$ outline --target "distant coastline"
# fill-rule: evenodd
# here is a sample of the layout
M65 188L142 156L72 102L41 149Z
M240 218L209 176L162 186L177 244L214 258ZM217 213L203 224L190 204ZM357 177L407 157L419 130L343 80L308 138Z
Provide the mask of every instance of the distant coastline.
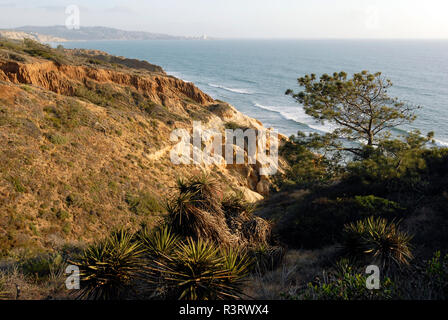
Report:
M45 42L90 41L103 41L112 40L116 41L141 40L209 40L210 38L206 35L196 37L180 36L176 36L165 34L154 33L142 31L129 31L106 27L97 26L91 27L87 26L71 30L64 26L61 25L57 26L26 26L9 29L0 29L0 34L7 38L18 40L26 38L30 38L41 42Z

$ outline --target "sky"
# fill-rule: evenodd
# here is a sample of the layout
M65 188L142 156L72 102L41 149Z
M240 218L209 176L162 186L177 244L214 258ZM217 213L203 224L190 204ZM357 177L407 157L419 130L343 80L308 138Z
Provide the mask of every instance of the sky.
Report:
M448 39L448 0L263 0L57 0L0 0L0 28L9 28L27 25L64 25L67 18L66 7L70 5L78 5L80 14L80 26L105 26L128 30L144 31L186 36L200 36L205 34L212 37L227 38L299 38L303 39L338 38L375 38Z

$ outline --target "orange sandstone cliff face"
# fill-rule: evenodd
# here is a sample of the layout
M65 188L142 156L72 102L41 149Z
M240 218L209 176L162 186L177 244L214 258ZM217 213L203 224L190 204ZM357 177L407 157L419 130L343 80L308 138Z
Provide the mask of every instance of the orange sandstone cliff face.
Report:
M170 76L162 75L138 75L103 69L95 69L90 67L65 65L60 66L55 63L50 61L38 62L27 64L9 61L0 61L0 80L7 81L18 84L30 84L64 95L73 95L75 91L75 86L82 84L88 80L92 80L102 83L110 83L119 85L132 87L139 91L144 93L154 102L163 104L166 100L186 97L202 105L213 102L213 99L198 89L194 84L180 80Z
M201 121L204 127L224 131L229 122L245 128L263 129L261 122L244 115L226 103L214 100L194 85L167 75L157 67L150 64L118 57L113 58L100 52L91 53L95 58L114 62L91 61L90 52L73 52L69 50L59 53L53 50L49 54L58 54L69 62L59 63L0 46L0 174L0 251L4 252L26 246L47 247L59 247L70 241L89 241L117 227L133 227L143 224L152 225L164 217L163 202L173 195L173 187L177 178L208 172L221 183L226 193L243 192L248 200L256 202L269 192L269 178L259 175L259 165L174 165L170 160L170 152L177 142L171 141L170 134L176 129L183 128L191 132L193 121Z

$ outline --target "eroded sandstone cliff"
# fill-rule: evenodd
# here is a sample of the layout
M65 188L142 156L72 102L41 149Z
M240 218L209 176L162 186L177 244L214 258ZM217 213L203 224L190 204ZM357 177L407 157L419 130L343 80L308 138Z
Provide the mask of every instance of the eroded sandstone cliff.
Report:
M258 201L269 192L269 178L259 174L259 165L174 165L170 160L170 152L176 143L169 139L173 130L181 128L191 131L193 121L200 121L204 127L224 131L228 125L265 130L261 123L240 113L227 103L216 101L192 84L165 74L160 68L144 62L119 57L113 58L105 53L54 49L28 42L3 42L0 45L0 186L0 240L3 250L10 250L30 243L38 247L60 246L67 241L87 241L115 227L155 223L164 216L163 202L172 195L172 188L177 178L207 172L220 181L227 193L242 191L249 201Z

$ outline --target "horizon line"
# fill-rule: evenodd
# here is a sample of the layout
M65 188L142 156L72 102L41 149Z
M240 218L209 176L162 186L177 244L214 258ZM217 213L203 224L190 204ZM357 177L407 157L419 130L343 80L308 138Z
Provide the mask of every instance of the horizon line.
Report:
M334 37L330 36L322 37L267 37L252 36L244 37L227 36L223 37L217 36L211 36L206 33L198 35L179 35L162 32L157 32L142 30L138 30L122 29L115 27L100 25L88 25L79 27L84 28L107 28L129 32L143 32L168 36L188 38L200 38L206 35L207 37L207 41L214 40L303 40L353 40L363 41L370 40L388 40L392 41L407 40L423 40L444 41L448 40L448 38L426 37ZM56 24L54 25L24 25L13 27L0 27L0 30L12 30L25 27L61 27L65 26ZM127 40L115 40L118 41L129 41ZM86 42L90 40L82 40ZM145 40L148 41L155 41L153 40Z

